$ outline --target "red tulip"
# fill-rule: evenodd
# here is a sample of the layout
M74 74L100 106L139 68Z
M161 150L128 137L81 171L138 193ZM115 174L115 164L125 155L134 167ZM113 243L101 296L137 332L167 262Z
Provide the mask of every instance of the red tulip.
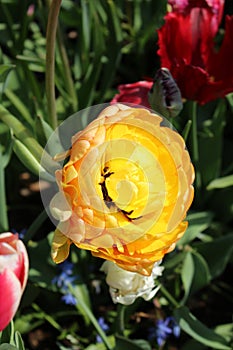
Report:
M22 241L18 239L18 235L8 232L0 234L0 331L4 329L8 324L14 316L18 308L21 298L21 297L26 285L28 274L29 263L28 262L28 257L26 249Z
M149 102L148 99L148 93L153 85L153 81L139 81L134 83L128 84L123 84L118 86L119 94L115 95L111 102L112 103L122 102L123 103L131 103L139 105L150 108Z
M215 49L214 38L218 30L223 11L224 0L170 0L169 2L172 7L172 11L165 16L165 24L158 31L158 39L159 48L158 53L161 60L161 66L168 68L176 81L181 91L183 97L203 104L219 97L223 97L228 93L233 92L233 63L232 59L233 53L233 16L226 16L225 23L225 37L219 50Z

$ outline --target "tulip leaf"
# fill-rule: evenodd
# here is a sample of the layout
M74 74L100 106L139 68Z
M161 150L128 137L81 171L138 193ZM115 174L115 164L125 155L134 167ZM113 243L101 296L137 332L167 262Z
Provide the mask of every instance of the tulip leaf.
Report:
M44 119L39 116L35 119L35 126L34 126L38 141L43 147L47 146L45 148L52 157L60 153L64 153L64 148L62 147L61 142L59 136L58 129L54 130Z
M1 64L0 67L0 83L4 82L6 79L9 72L14 68L15 68L15 65L9 64Z
M20 160L25 166L28 169L34 174L43 179L47 181L53 182L55 181L53 176L48 173L40 164L34 156L24 144L19 140L14 138L13 141L13 149L15 153Z
M218 104L213 114L208 119L203 122L203 132L199 136L199 149L202 151L199 154L200 169L202 169L201 174L202 180L204 186L208 185L213 179L218 178L220 174L222 161L223 143L223 133L226 121L226 105L224 100L221 100ZM205 110L204 108L201 110L203 114L202 119L204 116Z
M49 138L52 134L54 131L52 127L42 118L40 116L36 116L38 117L35 119L34 127L37 138L40 144L41 144L44 148Z
M133 340L126 338L123 336L117 334L116 337L116 345L114 349L115 350L120 350L124 349L131 350L151 350L151 348L150 344L146 341L142 339Z
M212 279L220 275L224 270L232 255L233 251L233 233L224 236L219 238L214 239L212 242L198 243L195 246L195 248L199 254L201 254L207 263L208 265L211 276Z
M39 163L42 158L43 163L43 167L45 168L53 173L58 168L58 164L45 152L43 148L36 140L31 132L15 117L6 109L0 105L0 120L4 122L11 130L12 128L13 133L17 139L23 143L25 147L29 150L32 155L37 161ZM43 154L43 159L42 157Z
M229 175L224 177L218 178L210 182L207 187L207 190L218 189L225 188L231 186L233 186L233 175Z
M0 93L2 94L5 88L6 82L8 75L13 68L15 68L15 65L9 64L1 64L0 67Z
M174 313L175 318L182 330L188 334L193 338L201 343L206 345L214 349L225 350L231 350L231 347L228 346L225 338L221 336L211 329L207 327L201 322L192 314L189 311L187 307L180 307L175 310Z
M180 350L206 350L207 348L207 346L203 344L202 344L194 339L191 339L185 343Z
M1 163L2 161L2 165L5 169L8 164L11 158L12 152L12 137L10 132L8 132L6 136L6 139L4 147L4 151L3 151L1 156L2 158ZM1 144L0 147L1 148ZM1 149L0 150L1 153Z
M0 350L16 350L14 349L19 350L18 348L12 345L5 343L0 345Z
M19 113L22 118L32 127L33 119L29 110L18 96L12 90L6 89L4 92L4 93L10 102L12 106L16 107L15 108Z
M213 213L205 211L207 212L202 211L204 212L199 212L191 213L187 216L187 220L189 224L189 225L183 237L179 240L177 244L178 246L182 246L190 242L200 235L203 231L209 227L213 217Z
M191 287L194 276L195 270L194 262L193 259L192 254L191 252L187 252L187 253L184 260L181 273L181 277L185 292L183 300L184 301L187 299L190 292Z
M205 260L201 255L194 251L192 252L187 252L183 265L181 275L182 280L185 292L183 300L184 303L186 301L189 295L195 292L200 289L206 285L207 285L210 280L210 273L208 267L208 266Z

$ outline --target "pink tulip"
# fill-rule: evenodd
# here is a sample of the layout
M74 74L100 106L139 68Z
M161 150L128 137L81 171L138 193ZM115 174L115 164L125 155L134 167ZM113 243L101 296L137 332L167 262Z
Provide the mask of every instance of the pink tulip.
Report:
M0 234L0 331L4 329L8 324L14 316L17 310L24 290L26 285L28 274L29 265L27 252L25 247L22 241L18 239L18 235L8 232Z

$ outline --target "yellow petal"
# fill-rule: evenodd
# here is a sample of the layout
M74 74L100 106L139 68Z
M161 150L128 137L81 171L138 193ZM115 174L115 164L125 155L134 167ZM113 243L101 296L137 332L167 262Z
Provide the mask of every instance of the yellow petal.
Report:
M60 263L62 262L68 257L71 243L69 239L58 230L57 229L54 233L54 235L52 243L52 249L51 254L52 258L55 263Z

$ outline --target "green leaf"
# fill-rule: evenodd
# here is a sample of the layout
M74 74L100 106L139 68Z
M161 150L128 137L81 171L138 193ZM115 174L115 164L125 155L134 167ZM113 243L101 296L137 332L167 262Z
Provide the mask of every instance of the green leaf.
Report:
M228 346L226 340L215 332L207 327L201 322L192 314L189 311L187 307L180 307L174 311L174 315L178 323L182 330L188 334L193 338L201 343L213 348L214 349L227 350L231 350L231 347Z
M12 345L5 343L1 345L0 346L0 350L16 350L14 349L19 350L18 348Z
M233 186L233 175L229 175L224 177L218 178L210 182L207 187L207 190L218 189L225 188L231 186Z
M202 243L198 243L194 246L198 253L202 255L209 267L209 270L212 278L219 276L224 270L226 266L230 259L233 252L233 233L232 233L225 236L215 239L211 242Z
M35 119L35 130L37 138L40 144L44 147L46 146L46 149L48 149L48 153L53 156L60 153L64 152L64 148L62 147L58 132L51 127L44 119L39 116Z
M12 152L12 137L10 132L8 132L5 144L4 150L1 156L2 158L1 162L3 167L5 168L8 164L11 158ZM1 149L0 152L1 154Z
M137 340L132 340L124 337L120 335L116 335L116 345L114 349L115 350L120 350L124 349L131 350L151 350L151 348L150 344L146 341L141 339Z
M54 177L51 175L44 169L33 155L24 144L20 141L14 138L13 141L13 150L22 163L24 164L26 168L34 174L43 179L47 181L54 182Z
M183 303L187 300L188 296L193 293L202 288L209 283L210 279L210 274L207 263L201 255L194 251L190 252L187 252L183 265L181 273L181 277L183 284L185 292L183 300Z
M223 324L219 325L215 328L215 332L223 336L230 342L233 338L233 324L231 323L227 324Z
M183 298L183 302L185 302L187 299L189 295L193 279L194 278L195 268L193 259L192 254L191 252L187 252L184 260L181 272L181 277L184 288L185 293Z
M98 343L94 344L90 344L87 348L86 346L85 350L106 350L106 345L103 343ZM113 337L112 335L107 337L108 340L110 345L112 350L115 344L115 340L114 335ZM67 350L67 346L65 349L64 347L64 350ZM61 350L63 350L63 349L62 347Z
M194 339L192 339L188 341L182 346L183 347L179 350L206 350L207 348L207 346L203 344L202 344Z
M7 326L0 334L0 344L7 343L14 344L14 324L12 320Z
M0 204L1 202L0 209L0 231L4 232L5 231L9 230L9 226L7 212L6 190L5 178L4 161L2 154L1 147L0 150Z
M9 64L1 64L0 67L0 83L4 82L6 79L10 71L14 68L15 68L15 65Z
M198 116L202 119L204 119L206 114L209 115L209 119L205 120L202 125L203 129L198 138L199 144L199 148L201 151L199 154L200 167L201 171L201 176L204 186L208 185L213 179L217 178L220 174L222 161L223 143L223 135L224 129L226 122L226 103L224 100L220 100L214 112L210 113L207 109L208 108L208 104L202 108L203 107L199 107L199 111L203 114Z
M194 274L191 288L190 293L194 293L202 288L208 284L211 278L210 273L207 262L205 260L201 255L194 251L192 252L192 256L194 264L194 269L195 273Z
M47 288L51 287L51 280L55 277L56 273L55 267L51 263L50 251L51 249L51 242L53 234L52 233L42 240L35 242L29 241L27 247L29 255L30 261L30 268L29 275L30 281L39 286L43 288Z
M59 165L51 158L49 154L46 153L42 147L36 140L31 132L15 117L6 109L1 105L0 106L0 120L2 120L13 132L17 139L23 143L37 161L37 162L41 162L42 154L43 156L43 167L47 170L51 171L51 173L58 169Z
M192 213L187 216L187 220L189 224L189 225L185 233L182 238L178 241L177 246L181 246L185 245L193 240L200 235L203 231L209 227L213 217L213 214L210 212L198 212L196 213Z
M29 125L32 125L33 121L33 117L31 115L29 110L23 102L20 97L15 94L12 90L6 89L5 92L5 94L13 106L17 109L21 116Z
M36 116L38 117L35 120L34 127L37 139L44 148L49 138L52 134L54 131L52 127L45 121L40 116Z
M77 307L84 318L87 325L90 323L89 318L86 312L86 307L91 310L91 304L88 290L86 284L82 283L83 284L78 284L73 287L74 292L77 300ZM85 305L85 307L82 306Z
M16 346L18 349L19 350L25 350L24 343L20 333L17 331L15 333L15 340Z

